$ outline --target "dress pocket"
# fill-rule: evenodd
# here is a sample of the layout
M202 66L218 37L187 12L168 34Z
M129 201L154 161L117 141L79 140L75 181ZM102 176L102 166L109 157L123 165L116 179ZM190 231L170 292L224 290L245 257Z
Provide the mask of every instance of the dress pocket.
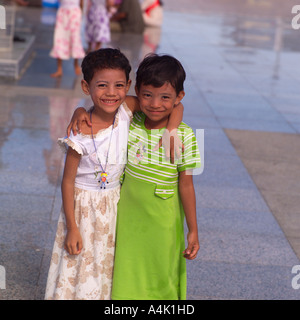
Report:
M162 199L167 199L171 198L174 194L174 186L169 186L157 185L155 191L155 195Z

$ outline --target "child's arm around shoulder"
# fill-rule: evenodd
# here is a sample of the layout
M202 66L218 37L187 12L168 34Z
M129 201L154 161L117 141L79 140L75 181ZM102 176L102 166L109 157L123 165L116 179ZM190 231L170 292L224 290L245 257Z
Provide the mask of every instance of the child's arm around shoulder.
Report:
M185 171L179 172L179 191L181 200L183 207L188 228L188 233L187 237L188 243L188 247L184 251L184 257L190 260L192 260L196 258L199 247L198 232L196 212L196 200L194 187L193 180L193 176L191 172Z
M184 145L177 134L177 130L182 121L184 108L181 102L175 105L169 117L168 123L165 131L162 138L156 146L155 145L154 151L158 150L163 144L165 151L165 156L170 159L171 163L174 163L175 157L180 158L181 153L180 148L182 149L182 152L184 152Z
M67 135L69 138L70 134L71 130L72 130L74 135L81 132L82 127L83 123L86 123L90 128L92 125L90 121L90 116L89 114L84 107L78 107L74 112L71 119L69 124L67 128Z
M125 102L127 106L133 114L136 112L137 112L141 111L140 104L138 98L135 96L133 96L127 95L125 101Z
M70 134L70 133L72 129L74 135L76 135L81 132L84 124L85 122L90 128L92 125L90 121L90 116L89 114L84 107L78 107L74 112L67 128L67 135L69 138ZM136 112L141 111L139 101L137 97L135 96L126 96L125 102L132 113Z

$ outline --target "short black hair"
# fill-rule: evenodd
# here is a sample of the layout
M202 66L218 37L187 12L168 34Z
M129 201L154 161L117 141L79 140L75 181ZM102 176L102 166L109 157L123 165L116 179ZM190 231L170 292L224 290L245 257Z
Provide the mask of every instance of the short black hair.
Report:
M119 49L107 48L101 48L101 49L88 53L83 60L81 66L84 80L88 83L91 81L96 71L104 69L119 69L124 71L126 76L126 80L128 83L131 66L127 58Z
M166 83L170 83L175 90L177 95L184 90L184 83L186 76L185 70L182 65L177 59L172 56L168 55L160 55L151 53L145 57L139 66L136 75L136 87L139 92L141 84L147 85L151 85L157 88L162 86Z

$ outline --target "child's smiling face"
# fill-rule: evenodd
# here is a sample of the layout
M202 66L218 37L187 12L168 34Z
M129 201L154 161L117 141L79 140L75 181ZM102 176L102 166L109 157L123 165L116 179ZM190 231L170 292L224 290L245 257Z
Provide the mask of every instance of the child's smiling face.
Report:
M140 89L136 91L140 104L140 108L146 116L145 124L148 129L155 129L162 128L166 126L168 122L168 118L173 109L174 105L178 104L184 96L184 91L182 91L177 95L175 90L170 83L166 82L163 86L157 88L151 85L147 85L141 84Z
M90 95L96 109L102 113L109 114L115 113L119 106L123 103L125 99L130 86L131 81L129 80L127 83L125 72L119 69L102 69L95 72L92 79L89 84L84 80L82 80L82 88L84 92L88 95Z

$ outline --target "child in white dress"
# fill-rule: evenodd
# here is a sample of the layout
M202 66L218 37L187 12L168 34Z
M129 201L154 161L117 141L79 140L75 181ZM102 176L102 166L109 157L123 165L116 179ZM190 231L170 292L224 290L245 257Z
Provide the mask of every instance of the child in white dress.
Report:
M71 133L69 138L58 139L60 143L68 146L62 185L63 209L59 218L58 225L48 277L45 299L59 299L64 300L87 299L91 300L110 299L114 256L116 213L120 190L120 177L123 172L126 160L128 130L132 115L137 105L135 97L127 97L128 107L125 100L130 84L129 75L131 68L127 59L119 50L111 49L102 49L86 56L82 64L83 75L82 88L84 92L92 98L94 105L90 111L92 130L87 126L82 128L82 133L75 136Z

